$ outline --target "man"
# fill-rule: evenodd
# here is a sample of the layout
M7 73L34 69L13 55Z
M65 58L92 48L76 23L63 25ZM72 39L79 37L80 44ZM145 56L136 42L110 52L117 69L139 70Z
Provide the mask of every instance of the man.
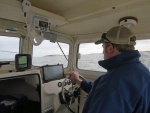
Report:
M121 26L111 28L107 33L104 33L99 41L95 42L95 44L99 44L102 43L103 48L104 60L98 61L99 65L107 69L107 73L101 76L96 80L92 83L85 80L80 80L78 72L73 71L69 72L70 76L70 79L80 85L83 90L89 94L85 103L82 113L150 113L150 74L149 70L139 61L140 53L136 50L134 50L134 46L136 43L136 38L133 34L131 30L125 27Z

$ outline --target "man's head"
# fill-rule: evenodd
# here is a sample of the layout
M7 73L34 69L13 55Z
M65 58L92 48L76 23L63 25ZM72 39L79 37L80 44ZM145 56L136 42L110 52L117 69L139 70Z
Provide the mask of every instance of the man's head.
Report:
M103 43L103 47L104 59L107 59L122 53L129 51L134 50L134 45L136 44L135 40L136 42L136 37L134 36L132 31L128 28L121 26L117 26L112 28L106 33L103 33L100 40L96 41L95 44L98 44Z

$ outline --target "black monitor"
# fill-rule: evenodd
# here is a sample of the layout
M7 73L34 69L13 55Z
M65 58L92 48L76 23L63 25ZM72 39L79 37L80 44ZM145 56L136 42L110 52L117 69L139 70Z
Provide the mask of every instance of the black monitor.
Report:
M32 63L31 59L31 55L29 54L16 54L15 57L15 66L17 71L23 71L27 69L30 69L31 67L31 61Z
M53 80L56 80L64 78L64 74L63 65L59 65L61 64L57 65L47 65L42 67L43 74L43 78L45 83L49 82Z

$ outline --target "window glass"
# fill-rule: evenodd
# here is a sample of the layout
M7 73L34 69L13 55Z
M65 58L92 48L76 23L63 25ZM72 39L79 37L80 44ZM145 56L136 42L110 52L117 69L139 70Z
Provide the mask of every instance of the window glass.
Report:
M103 51L102 44L96 45L93 43L81 43L79 46L79 53L81 54L81 58L77 60L79 61L78 62L77 65L79 69L88 70L97 71L106 72L106 70L100 66L99 66L98 62L99 60L103 60L103 53L102 53ZM135 48L137 51L138 49L141 54L141 57L140 58L141 62L149 68L150 71L150 39L147 40L138 40L137 39Z
M20 39L17 37L12 37L4 36L0 36L0 61L14 61L15 59L15 55L19 53L19 45Z
M78 64L77 64L79 69L88 70L97 71L106 72L106 71L103 67L99 66L98 62L99 60L103 60L103 56L102 52L103 52L102 44L96 45L93 43L83 43L79 45L79 52L81 55L80 59L78 59Z
M150 39L146 39L148 40L138 40L137 39L135 48L137 51L138 49L141 55L140 59L143 64L150 70Z
M53 43L48 40L44 40L39 46L33 46L33 57L32 64L35 66L51 65L59 64L63 64L63 67L67 67L68 63L67 58L68 60L69 48L69 44L64 43L60 43L59 41L59 44L63 51L66 56L66 58L63 54L57 43Z

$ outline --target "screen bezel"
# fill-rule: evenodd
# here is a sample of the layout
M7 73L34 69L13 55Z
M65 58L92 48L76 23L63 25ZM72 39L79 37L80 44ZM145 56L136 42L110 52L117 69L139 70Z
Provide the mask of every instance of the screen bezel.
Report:
M25 71L26 69L30 69L32 64L30 63L32 62L31 59L31 55L29 54L16 54L15 57L15 63L16 71ZM19 64L20 66L19 62L19 58L22 56L25 56L27 59L26 58L27 62L27 67L20 68Z
M64 73L64 71L63 64L60 64L56 65L48 65L42 66L43 79L43 82L46 83L51 81L58 80L65 78ZM46 80L46 77L44 72L44 68L47 67L53 67L54 66L61 66L62 68L62 72L63 76L59 78L57 78Z

